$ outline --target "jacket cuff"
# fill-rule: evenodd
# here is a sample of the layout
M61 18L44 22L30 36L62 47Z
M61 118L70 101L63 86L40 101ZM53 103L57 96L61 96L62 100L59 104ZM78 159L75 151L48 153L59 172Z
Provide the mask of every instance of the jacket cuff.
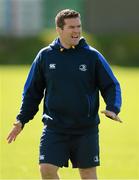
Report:
M117 115L120 111L120 109L114 106L106 106L106 110L112 111L113 112Z
M16 120L16 121L21 122L22 126L22 130L24 128L25 124L25 122L21 121L18 117L17 115Z

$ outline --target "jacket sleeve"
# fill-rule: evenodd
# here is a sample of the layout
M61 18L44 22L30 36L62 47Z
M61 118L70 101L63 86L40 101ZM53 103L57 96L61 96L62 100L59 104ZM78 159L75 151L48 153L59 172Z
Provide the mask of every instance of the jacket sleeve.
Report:
M120 85L118 81L114 75L109 65L103 56L98 52L97 53L96 71L96 74L97 84L100 90L102 96L106 104L106 109L110 111L115 112L117 115L120 111L121 103L121 90Z
M22 96L22 104L20 109L20 113L16 116L18 122L18 119L22 124L24 127L24 124L28 122L29 120L33 119L34 116L37 112L39 108L38 107L40 103L42 98L43 98L45 86L42 70L41 63L41 53L38 53L38 54L33 62L29 73L25 84Z

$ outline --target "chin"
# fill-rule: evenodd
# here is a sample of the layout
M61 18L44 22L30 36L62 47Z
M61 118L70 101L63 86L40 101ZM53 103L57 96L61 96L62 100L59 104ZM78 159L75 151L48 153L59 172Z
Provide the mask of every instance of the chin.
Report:
M75 46L79 44L79 41L75 42L71 45L74 46Z

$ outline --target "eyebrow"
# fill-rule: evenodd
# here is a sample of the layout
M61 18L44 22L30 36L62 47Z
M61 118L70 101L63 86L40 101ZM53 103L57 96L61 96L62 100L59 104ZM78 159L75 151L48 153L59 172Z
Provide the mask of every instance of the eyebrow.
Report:
M81 24L76 26L71 25L69 26L70 28L81 27Z

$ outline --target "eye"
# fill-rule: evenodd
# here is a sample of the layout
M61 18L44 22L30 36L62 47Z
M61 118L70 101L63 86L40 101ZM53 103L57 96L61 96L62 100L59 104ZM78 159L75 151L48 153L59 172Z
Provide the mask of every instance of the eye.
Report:
M70 29L74 29L76 27L74 26L69 26Z
M81 25L76 26L79 28L81 28Z

